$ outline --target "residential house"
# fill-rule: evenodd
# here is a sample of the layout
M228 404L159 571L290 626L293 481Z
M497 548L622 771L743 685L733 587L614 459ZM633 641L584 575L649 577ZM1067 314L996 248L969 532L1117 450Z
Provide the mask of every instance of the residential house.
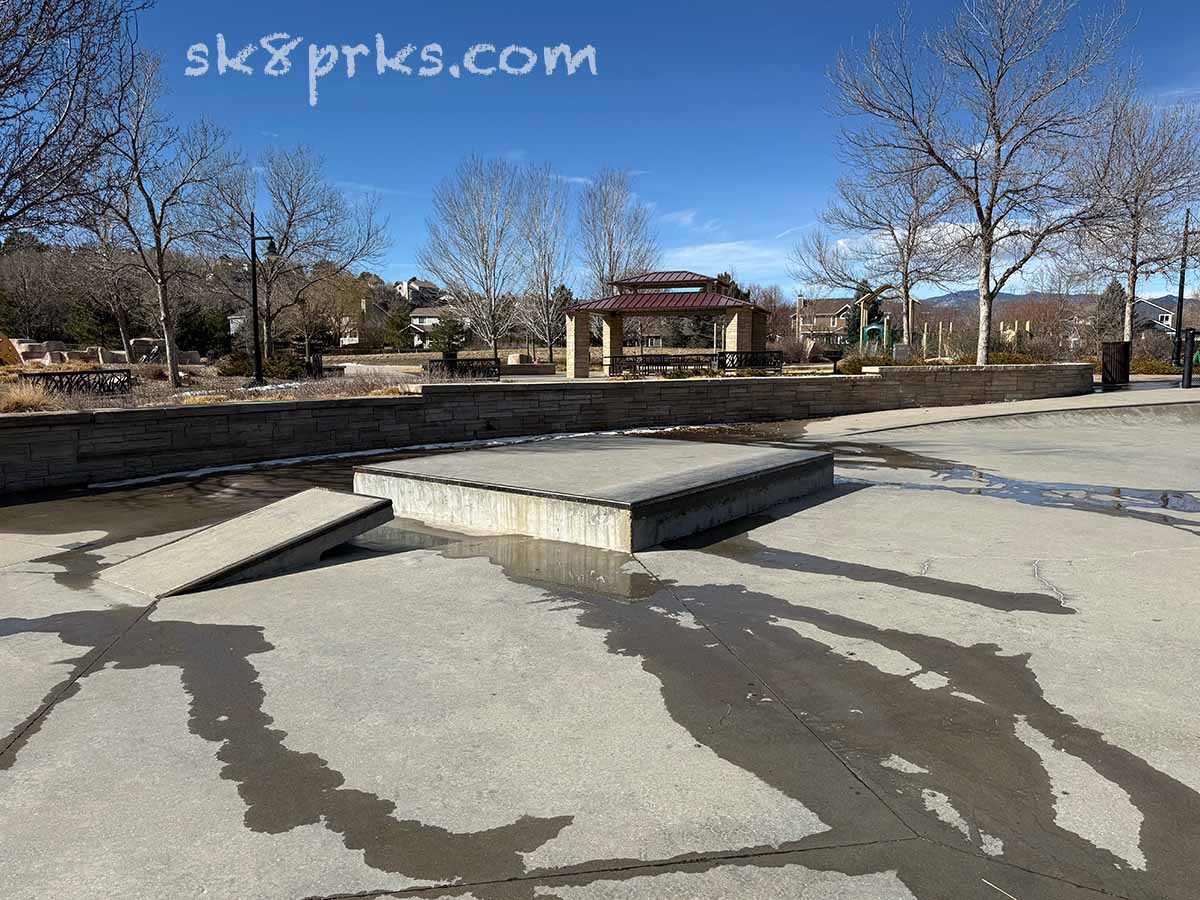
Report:
M444 291L438 286L432 282L420 279L414 276L405 281L395 282L394 289L397 295L401 298L412 308L438 306L444 302Z
M431 349L432 331L440 322L445 312L445 307L439 306L425 306L412 309L410 313L410 329L412 333L414 349L425 351Z
M797 302L797 309L791 316L794 334L798 337L810 339L820 344L832 345L849 343L851 339L847 329L847 323L853 300L845 298L811 298L801 297Z
M1176 307L1173 299L1168 296L1153 299L1139 298L1135 300L1133 314L1133 328L1135 332L1160 332L1174 334L1175 326Z

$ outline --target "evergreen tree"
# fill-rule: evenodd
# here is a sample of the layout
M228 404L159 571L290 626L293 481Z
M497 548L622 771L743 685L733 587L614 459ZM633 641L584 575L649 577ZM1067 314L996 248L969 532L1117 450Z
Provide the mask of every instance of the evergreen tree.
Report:
M441 353L456 353L466 345L468 334L462 323L457 317L449 315L443 315L439 322L430 332L431 345L434 350Z
M412 339L410 331L411 319L409 308L406 303L397 303L395 307L389 311L383 326L383 339L386 344L402 350L411 349L412 345Z
M750 295L749 291L742 289L730 272L722 272L716 277L717 285L717 292L721 294L739 299L746 300L750 299Z
M1110 341L1121 340L1123 336L1124 312L1126 293L1122 285L1114 278L1100 295L1097 301L1095 320L1096 335L1099 341Z

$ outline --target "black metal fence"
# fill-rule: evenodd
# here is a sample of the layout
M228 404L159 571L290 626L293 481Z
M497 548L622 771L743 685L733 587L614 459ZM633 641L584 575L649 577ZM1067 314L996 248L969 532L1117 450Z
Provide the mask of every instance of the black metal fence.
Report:
M125 394L132 391L132 374L130 369L100 369L94 370L35 372L21 372L18 378L23 382L37 383L50 393L70 394L75 393L84 393L110 395Z
M670 373L720 373L739 370L757 370L781 372L783 368L783 351L719 351L714 353L676 354L653 354L607 357L606 361L610 375L658 375Z
M493 358L435 358L427 361L424 365L425 372L432 376L465 379L490 380L499 380L499 362Z

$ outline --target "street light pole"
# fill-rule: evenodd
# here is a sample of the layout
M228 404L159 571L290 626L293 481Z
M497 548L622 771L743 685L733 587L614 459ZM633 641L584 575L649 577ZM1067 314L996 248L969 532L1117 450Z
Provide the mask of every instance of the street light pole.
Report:
M250 264L253 348L253 383L260 386L264 383L263 372L259 312L257 292L257 244L258 238L255 232L255 215L253 210L250 215L251 244L250 251Z
M1184 303L1185 281L1188 253L1188 245L1190 226L1190 208L1186 210L1183 237L1183 241L1178 288L1175 328L1173 361L1175 365L1181 365L1182 359Z
M255 214L253 209L250 214L250 233L251 237L250 256L250 264L253 346L253 384L264 385L263 368L263 358L257 290L257 241L268 240L267 255L268 262L277 257L273 238L269 235L256 235Z

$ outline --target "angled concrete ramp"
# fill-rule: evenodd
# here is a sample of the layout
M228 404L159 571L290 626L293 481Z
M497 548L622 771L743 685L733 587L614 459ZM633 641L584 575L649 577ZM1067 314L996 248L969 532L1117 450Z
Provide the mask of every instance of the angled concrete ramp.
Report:
M158 598L263 577L317 561L324 552L392 519L391 501L313 488L197 532L106 569L100 574L103 580Z

